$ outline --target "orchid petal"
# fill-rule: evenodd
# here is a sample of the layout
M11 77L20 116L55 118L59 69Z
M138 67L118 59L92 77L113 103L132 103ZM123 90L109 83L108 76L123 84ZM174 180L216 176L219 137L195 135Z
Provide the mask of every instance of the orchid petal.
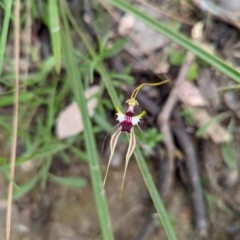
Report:
M107 176L110 164L115 150L116 144L121 132L121 128L123 127L120 127L112 136L110 142L110 155L107 167L106 173L104 179L102 188L104 188L106 181Z
M141 118L145 115L146 115L146 111L143 111L143 112L136 116L132 117L132 123L133 125L137 125L140 121Z
M130 131L130 138L129 145L126 156L125 165L124 173L121 187L120 196L122 195L122 191L124 186L125 176L126 178L126 172L130 158L132 155L136 145L136 140L134 130L134 129L133 127Z
M121 111L120 109L116 104L115 108L117 112L116 115L118 116L116 120L117 120L121 123L123 121L124 121L125 116Z

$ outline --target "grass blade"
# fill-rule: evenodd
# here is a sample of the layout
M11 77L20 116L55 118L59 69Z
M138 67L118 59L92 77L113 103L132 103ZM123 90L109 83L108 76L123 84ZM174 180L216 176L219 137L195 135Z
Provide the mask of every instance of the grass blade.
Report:
M5 51L7 36L9 25L11 13L12 4L12 0L6 0L4 1L5 5L5 11L3 23L2 29L0 31L1 31L0 44L0 78L2 73L3 62Z
M48 1L48 7L49 25L49 29L50 31L52 48L55 61L55 67L58 74L60 72L61 58L61 37L59 19L59 13L58 9L57 0L52 0Z
M231 146L229 143L223 143L223 145L221 147L221 153L224 161L228 167L228 168L233 169L237 169L237 163L232 151Z
M39 180L39 175L37 175L30 180L20 186L19 187L19 188L14 191L13 196L13 200L17 200L21 198L21 197L25 195L29 192L35 187Z
M104 190L102 192L102 176L98 158L98 154L95 141L92 127L88 113L86 102L83 89L82 82L79 70L74 55L74 50L72 42L69 28L65 13L65 11L67 8L66 4L61 0L61 13L63 20L64 25L62 33L63 50L63 54L65 61L69 84L72 88L73 93L81 111L84 128L84 136L88 157L88 161L94 194L95 199L97 207L98 214L103 237L103 239L108 240L114 239L112 230L110 220L107 203Z
M54 181L53 182L58 184L64 186L71 188L80 188L85 186L87 182L85 181L87 180L81 177L62 177L51 175L50 176L50 180Z
M188 38L182 34L176 31L169 28L163 24L147 15L147 14L140 11L135 7L121 0L109 0L107 1L124 11L128 13L133 15L141 21L148 25L151 28L164 35L184 48L190 51L198 57L204 61L217 69L229 77L238 82L240 82L240 71L235 68L225 61L214 55L207 52L200 47L194 43Z
M4 107L14 104L14 96L9 95L8 97L8 95L4 95L0 97L0 107ZM22 103L27 102L33 99L34 98L34 94L30 92L24 92L19 95L19 103Z
M229 118L229 114L226 112L223 113L211 118L210 120L205 123L197 130L195 134L197 138L198 137L202 137L207 131L209 127L213 124L218 123L227 118L228 116Z

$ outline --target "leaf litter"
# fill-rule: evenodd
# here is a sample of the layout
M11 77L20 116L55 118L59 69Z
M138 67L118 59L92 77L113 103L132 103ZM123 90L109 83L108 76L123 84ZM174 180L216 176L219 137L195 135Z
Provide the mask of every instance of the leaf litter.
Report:
M78 105L77 102L72 102L72 103L65 107L59 114L56 121L56 135L58 139L62 139L70 137L78 134L82 132L83 128L82 115ZM96 97L91 97L93 96L99 91L100 87L96 85L89 88L85 91L85 96L87 100L87 107L89 116L92 117L94 113L98 103L98 101Z

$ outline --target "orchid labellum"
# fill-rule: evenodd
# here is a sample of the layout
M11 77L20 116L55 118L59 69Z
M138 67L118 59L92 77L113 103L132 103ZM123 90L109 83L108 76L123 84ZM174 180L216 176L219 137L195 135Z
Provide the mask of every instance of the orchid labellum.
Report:
M125 102L128 104L128 108L125 114L121 112L121 111L118 106L115 106L116 111L117 119L119 122L115 127L120 125L120 126L112 136L110 142L110 155L104 180L103 184L103 188L104 188L109 168L115 149L117 141L122 131L130 134L130 139L125 161L125 166L123 178L121 186L121 190L120 195L121 195L124 185L124 181L126 176L126 172L130 158L132 155L134 151L136 144L136 140L134 131L134 127L135 125L139 128L138 124L143 116L146 114L146 111L142 111L139 115L134 115L134 109L137 104L138 106L138 103L136 99L136 97L139 91L142 87L147 85L150 86L156 86L161 85L169 81L167 80L164 81L156 83L144 83L138 86L133 92L130 99L129 99Z

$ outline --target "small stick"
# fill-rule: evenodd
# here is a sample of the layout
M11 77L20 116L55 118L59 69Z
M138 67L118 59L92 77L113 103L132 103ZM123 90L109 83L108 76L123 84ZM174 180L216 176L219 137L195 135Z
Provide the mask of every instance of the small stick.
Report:
M194 214L194 221L196 226L197 232L198 230L201 236L207 236L208 224L206 217L206 210L204 201L203 192L200 182L200 178L198 168L198 164L196 151L191 139L187 133L186 133L184 124L182 119L176 110L174 113L174 119L173 130L178 142L178 143L185 155L185 160L189 178L189 186L190 184L192 202Z
M185 80L187 73L194 58L194 56L192 53L188 52L186 56L185 60L179 72L175 85L172 90L163 108L161 114L160 112L157 118L157 121L161 131L164 137L164 143L167 151L168 163L169 167L168 167L170 174L166 183L166 190L165 194L168 194L168 190L169 190L173 182L174 162L174 154L175 148L172 137L168 122L174 107L178 99L178 92L179 88L184 80Z

